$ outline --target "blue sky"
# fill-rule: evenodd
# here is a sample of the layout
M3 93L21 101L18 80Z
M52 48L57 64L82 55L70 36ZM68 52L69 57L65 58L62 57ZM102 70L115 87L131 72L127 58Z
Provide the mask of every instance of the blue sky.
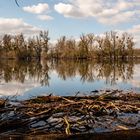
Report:
M40 29L45 30L49 30L49 35L50 33L51 40L55 40L61 36L65 35L69 37L73 37L78 38L79 35L83 33L88 33L101 34L107 31L113 30L117 30L119 32L127 32L131 33L134 37L136 42L140 42L140 1L138 0L85 0L87 1L81 0L18 0L20 7L15 4L14 0L0 0L0 35L7 33L18 33L22 32L25 34L30 35L38 33Z

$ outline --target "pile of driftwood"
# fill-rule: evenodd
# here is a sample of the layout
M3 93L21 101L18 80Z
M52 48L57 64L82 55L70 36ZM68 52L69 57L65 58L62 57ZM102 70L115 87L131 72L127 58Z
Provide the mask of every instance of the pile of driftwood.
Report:
M23 101L16 101L0 99L0 135L19 134L24 134L28 135L37 134L66 134L68 135L72 134L102 132L110 132L120 130L140 129L140 94L136 94L132 92L125 93L122 91L115 90L111 91L93 91L90 95L86 96L80 96L80 94L75 96L67 96L65 97L49 95L50 96L42 96L27 100Z

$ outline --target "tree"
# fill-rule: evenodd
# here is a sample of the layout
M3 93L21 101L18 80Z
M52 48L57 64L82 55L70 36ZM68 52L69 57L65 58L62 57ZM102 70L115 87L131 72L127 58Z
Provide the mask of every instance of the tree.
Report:
M133 57L134 53L134 52L133 48L135 44L133 40L133 37L129 35L127 38L126 44L127 43L128 57Z
M13 43L14 49L16 53L18 59L27 59L28 55L27 43L26 42L24 38L24 36L21 32L21 34L17 35L14 36L14 40Z
M47 55L49 48L49 44L48 44L50 39L49 36L49 32L47 31L40 31L40 34L38 39L37 37L37 42L40 43L38 44L42 46L39 46L43 49L44 55Z
M5 51L7 52L5 52L7 57L8 57L8 53L11 49L12 45L11 40L12 39L11 35L9 35L5 34L3 37L2 42L4 50Z
M16 0L15 1L15 2L19 8L19 6L18 1Z
M78 54L79 58L88 58L89 52L89 46L90 42L86 35L82 34L80 37L80 40L78 45L79 49L79 53Z

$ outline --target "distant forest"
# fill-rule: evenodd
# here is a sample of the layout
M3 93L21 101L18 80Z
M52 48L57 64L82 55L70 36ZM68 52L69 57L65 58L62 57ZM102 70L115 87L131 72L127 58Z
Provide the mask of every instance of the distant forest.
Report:
M76 42L76 40L72 38L68 38L65 36L60 37L55 44L51 44L50 42L49 33L48 31L40 31L40 34L36 36L27 38L22 33L17 35L13 35L7 34L3 35L0 40L0 58L3 59L12 59L27 60L29 61L33 59L41 60L42 58L55 59L101 59L99 60L106 59L114 60L123 59L121 60L133 58L139 56L140 52L139 49L134 49L135 44L131 35L127 33L124 33L118 36L117 32L112 31L110 32L106 32L104 35L100 36L96 36L92 33L88 34L82 34Z

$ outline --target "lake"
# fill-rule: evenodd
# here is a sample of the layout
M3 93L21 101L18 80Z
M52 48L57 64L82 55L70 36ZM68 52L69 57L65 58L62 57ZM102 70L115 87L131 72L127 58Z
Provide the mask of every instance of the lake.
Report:
M40 62L29 62L10 60L4 60L0 62L0 96L6 96L15 97L19 99L25 99L41 95L48 95L52 93L54 95L66 95L64 96L74 95L79 92L82 94L90 94L90 92L96 90L115 89L128 90L132 90L140 94L140 61L132 61L120 62L122 61L112 62L108 61L98 62L95 60L82 60L78 61L68 60L53 60L49 61L45 60Z

